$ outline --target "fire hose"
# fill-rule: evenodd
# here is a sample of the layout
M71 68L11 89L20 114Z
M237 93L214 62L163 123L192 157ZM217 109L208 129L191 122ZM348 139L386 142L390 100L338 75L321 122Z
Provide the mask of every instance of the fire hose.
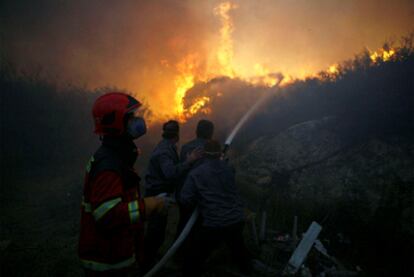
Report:
M186 224L183 230L177 239L162 258L151 270L144 275L144 277L150 277L157 273L165 264L175 253L185 240L187 237L198 217L199 213L198 208L195 209L190 218ZM223 150L223 154L225 154L229 148L234 138L240 129L245 123L261 104L263 104L268 97L268 95L265 95L259 99L244 115L239 121L230 134L227 138L225 142Z

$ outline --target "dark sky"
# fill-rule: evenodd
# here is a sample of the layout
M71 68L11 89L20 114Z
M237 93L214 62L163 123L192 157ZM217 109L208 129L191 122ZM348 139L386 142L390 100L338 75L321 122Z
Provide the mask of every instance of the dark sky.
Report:
M211 65L224 42L220 30L224 21L214 11L217 6L225 1L206 1L174 0L162 1L56 0L24 1L20 0L3 0L0 5L1 23L1 48L5 58L26 69L41 68L48 76L89 87L114 86L128 90L146 99L154 113L160 115L172 115L176 110L178 81L185 81L186 75L192 75L192 81L223 74L223 69ZM379 49L386 40L398 41L400 37L414 30L414 0L391 1L387 0L282 0L232 0L233 8L227 13L232 29L227 43L231 45L231 66L236 76L245 77L257 74L257 67L267 72L281 72L298 78L326 69L329 65L351 57L366 47L372 50Z

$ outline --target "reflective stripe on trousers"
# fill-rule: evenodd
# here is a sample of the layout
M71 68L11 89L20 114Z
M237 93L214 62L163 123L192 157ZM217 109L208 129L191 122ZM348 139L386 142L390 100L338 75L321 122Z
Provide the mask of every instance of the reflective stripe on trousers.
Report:
M133 257L127 259L127 260L122 261L115 264L110 264L104 263L88 260L81 259L82 266L87 269L89 269L95 271L104 271L118 269L122 269L130 266L135 263L135 255L131 256Z

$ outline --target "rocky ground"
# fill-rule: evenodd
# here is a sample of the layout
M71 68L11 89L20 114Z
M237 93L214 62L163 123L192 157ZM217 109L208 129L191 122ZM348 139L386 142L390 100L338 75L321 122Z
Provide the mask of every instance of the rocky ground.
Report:
M414 219L413 215L414 183L414 144L412 139L394 134L381 137L366 136L357 140L350 140L338 131L339 121L334 117L327 117L322 119L305 122L293 126L273 137L262 137L251 143L244 155L237 160L239 184L250 194L249 203L259 211L267 211L269 224L275 229L289 231L294 214L299 216L299 228L303 233L312 220L316 220L325 228L321 235L330 240L333 248L355 264L363 264L368 273L376 275L395 270L404 275L414 271L409 259L413 257ZM342 245L345 240L349 245Z

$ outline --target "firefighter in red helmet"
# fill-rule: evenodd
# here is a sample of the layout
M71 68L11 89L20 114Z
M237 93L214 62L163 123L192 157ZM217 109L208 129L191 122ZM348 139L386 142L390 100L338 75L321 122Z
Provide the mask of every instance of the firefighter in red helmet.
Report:
M143 220L159 212L163 209L164 199L159 197L142 198L139 189L140 178L134 170L133 165L137 158L137 149L133 141L146 133L146 126L143 118L135 116L134 112L142 105L135 98L123 93L114 92L105 94L97 99L93 107L93 116L95 124L95 133L100 135L102 144L87 164L81 211L81 220L79 244L79 255L81 263L87 276L126 276L136 261L142 260Z

